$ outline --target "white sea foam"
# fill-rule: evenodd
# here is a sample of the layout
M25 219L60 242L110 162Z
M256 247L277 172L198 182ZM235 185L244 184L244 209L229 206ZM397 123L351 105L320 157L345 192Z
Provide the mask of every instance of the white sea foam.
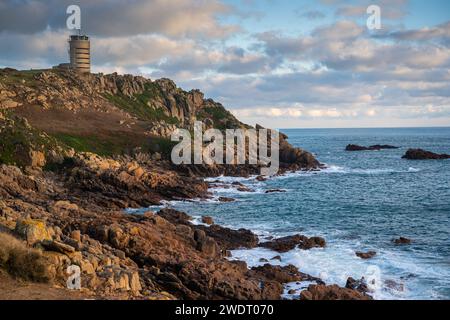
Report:
M287 283L284 286L284 291L282 295L282 299L291 300L300 298L299 297L300 292L308 288L308 286L312 284L316 284L316 282L310 281L303 281L299 282L295 282ZM291 294L289 294L290 289L291 290L295 290L295 293Z
M207 224L202 222L202 216L192 216L192 220L190 221L193 225L197 225L210 226Z
M264 265L266 262L259 260L262 258L268 260L271 265L294 265L302 272L318 277L328 284L337 284L344 287L348 277L369 279L374 269L380 271L377 283L378 285L371 294L376 299L424 299L439 298L433 290L424 291L418 282L417 276L425 274L428 276L441 278L449 273L441 268L432 269L421 267L406 253L401 253L392 251L380 250L375 258L368 260L359 259L355 254L355 249L345 243L329 243L326 248L317 248L309 250L294 249L286 253L278 253L269 249L261 248L233 250L231 259L246 261L249 267ZM296 287L304 288L306 283L292 283L285 286L284 298L292 298L299 295L297 291L293 296L287 294L287 291ZM271 259L276 255L281 255L281 261Z
M246 187L251 190L251 192L238 190L239 186L230 185L222 186L213 186L208 189L211 192L216 195L219 194L235 195L244 194L260 194L265 193L265 189L261 187L256 184L242 184Z
M368 260L359 259L354 252L362 248L357 239L347 239L333 233L324 236L329 240L326 248L306 250L295 249L289 252L280 254L267 249L261 248L234 250L230 259L243 260L251 267L268 263L260 258L268 260L270 264L279 265L293 264L301 271L324 280L328 284L337 284L344 287L348 276L357 279L368 276L372 267L379 268L380 273L379 287L371 294L377 299L442 299L436 287L423 286L423 281L427 281L428 277L435 279L450 279L450 270L446 270L442 267L430 268L428 264L418 265L415 256L410 253L392 249L375 248L377 254L375 258ZM227 195L237 199L245 199L244 195L261 194L267 190L267 182L256 181L255 177L242 178L238 177L222 177L204 179L209 182L218 181L218 186L208 189L214 196L210 199L196 199L191 202L198 202L219 203L218 197ZM395 173L418 173L421 169L410 167L397 169L385 168L352 168L335 165L328 165L325 169L318 171L301 171L270 178L275 179L330 174L379 175ZM255 223L248 225L229 225L225 222L220 225L232 228L243 227L250 228L259 236L261 240L270 236L284 236L288 234L272 234L266 231L266 226ZM298 297L299 291L311 283L302 282L286 284L283 297L287 299ZM173 206L183 210L183 206L189 206L189 202L184 201L169 201L161 205L139 210L127 210L131 213L143 212L169 206ZM239 182L257 192L253 193L241 192L236 189L240 186L233 186L232 182ZM201 216L194 216L193 224L205 225L201 222ZM281 261L271 259L278 254L282 257ZM292 295L287 294L290 289L295 289L296 293ZM444 281L443 288L449 287L449 283ZM225 186L220 186L221 182Z
M402 173L411 173L420 172L420 169L410 167L406 169L379 168L350 168L341 166L333 165L327 165L325 169L312 173L325 174L332 174L336 173L347 174L369 174L367 175L376 174ZM310 172L305 172L308 173Z
M247 177L236 177L228 176L220 175L222 176L214 177L210 177L203 179L207 182L215 182L217 181L222 183L226 183L241 182L252 180L254 180L257 176L255 175Z

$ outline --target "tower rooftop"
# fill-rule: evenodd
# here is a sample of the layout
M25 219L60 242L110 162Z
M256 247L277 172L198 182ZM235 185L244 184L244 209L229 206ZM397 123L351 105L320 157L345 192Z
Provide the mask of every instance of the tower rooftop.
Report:
M85 35L71 35L70 38L70 40L89 40L89 37Z

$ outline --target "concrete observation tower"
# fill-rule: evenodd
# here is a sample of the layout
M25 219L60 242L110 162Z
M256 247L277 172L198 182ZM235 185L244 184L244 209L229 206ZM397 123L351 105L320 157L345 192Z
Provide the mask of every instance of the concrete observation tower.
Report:
M88 36L84 35L71 35L69 41L70 68L71 69L80 73L90 73L91 69L90 58L90 41Z

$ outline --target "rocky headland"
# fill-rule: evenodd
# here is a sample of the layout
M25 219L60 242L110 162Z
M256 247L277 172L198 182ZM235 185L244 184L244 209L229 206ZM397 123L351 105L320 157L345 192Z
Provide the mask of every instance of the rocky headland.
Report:
M212 219L204 220L205 224L194 224L191 217L185 213L169 209L139 214L125 213L126 208L141 208L159 204L164 200L185 200L210 197L207 183L201 178L222 175L246 176L258 173L258 166L175 166L167 159L172 145L168 137L175 127L190 128L195 120L202 120L209 128L250 128L238 120L220 104L205 98L199 90L184 91L167 79L153 81L142 77L111 75L90 75L85 77L53 70L27 71L4 69L0 71L0 237L0 268L11 277L48 284L49 289L55 286L65 289L68 266L75 265L81 268L81 298L92 297L103 299L281 299L285 283L308 280L317 282L297 295L302 299L371 299L366 293L357 289L324 284L321 280L302 273L293 266L273 266L268 263L261 267L249 268L245 262L229 260L230 250L262 246L280 252L297 247L305 250L326 245L323 238L297 235L261 243L258 237L248 229L232 230L213 223ZM280 174L289 170L317 170L322 166L311 153L291 146L283 134L280 139ZM224 197L223 202L234 201Z

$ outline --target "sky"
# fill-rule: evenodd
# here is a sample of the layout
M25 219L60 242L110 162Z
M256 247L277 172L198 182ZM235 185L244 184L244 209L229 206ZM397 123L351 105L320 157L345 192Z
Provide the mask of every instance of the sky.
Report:
M274 128L297 128L450 126L450 1L444 0L317 0L63 0L0 0L0 67L11 67L19 69L46 68L67 61L68 37L73 32L66 29L66 8L74 3L81 8L82 30L91 37L93 72L109 73L114 72L141 75L154 79L165 77L173 79L184 90L198 88L208 97L219 101L242 121ZM369 15L366 11L370 5L380 6L380 30L369 30L366 24Z

